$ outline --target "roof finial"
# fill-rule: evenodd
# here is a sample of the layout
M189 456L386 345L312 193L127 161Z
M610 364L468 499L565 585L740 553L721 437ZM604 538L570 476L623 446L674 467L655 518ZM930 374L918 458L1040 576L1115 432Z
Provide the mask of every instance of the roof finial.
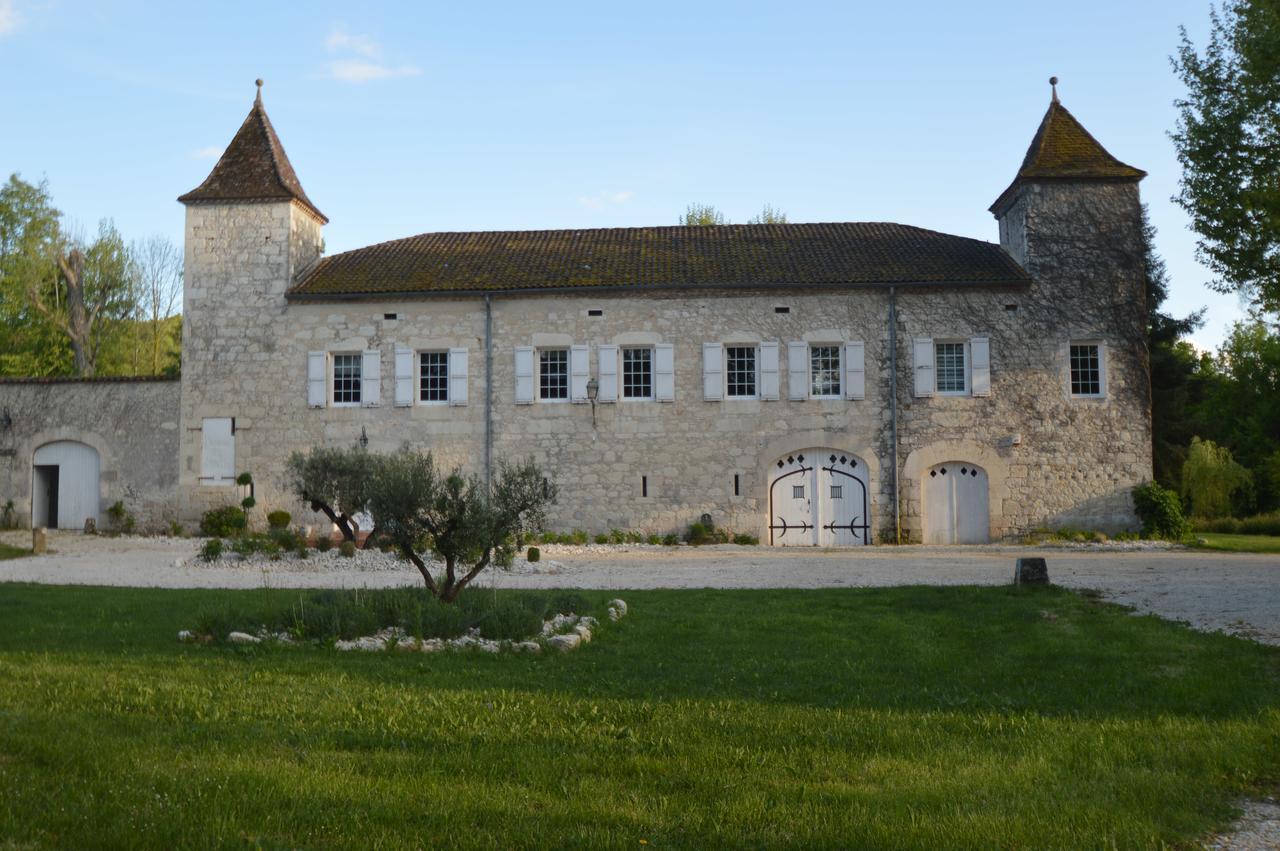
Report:
M1060 102L1058 96L1056 87L1058 83L1058 76L1051 76L1049 81L1052 88L1052 102L1056 104Z
M262 78L257 78L255 82L257 89L257 91L255 99L255 103L261 105L261 92L264 82Z

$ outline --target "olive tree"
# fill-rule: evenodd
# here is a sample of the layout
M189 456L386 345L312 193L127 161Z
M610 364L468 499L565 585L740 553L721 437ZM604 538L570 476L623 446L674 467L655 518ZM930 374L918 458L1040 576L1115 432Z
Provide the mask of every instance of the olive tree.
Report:
M314 511L322 512L337 526L346 540L355 541L359 529L354 517L368 511L375 458L358 445L347 448L316 447L306 453L294 452L289 459L288 468L293 492ZM374 528L366 539L366 547L372 542L377 526L376 521Z
M507 566L514 557L517 536L540 530L545 522L545 510L556 499L556 489L531 460L516 464L501 464L490 493L481 480L456 468L446 473L438 468L432 455L406 447L391 455L376 459L368 508L377 526L419 570L430 593L444 602L453 602L467 585L490 565ZM434 577L419 554L425 548L445 564L442 576Z

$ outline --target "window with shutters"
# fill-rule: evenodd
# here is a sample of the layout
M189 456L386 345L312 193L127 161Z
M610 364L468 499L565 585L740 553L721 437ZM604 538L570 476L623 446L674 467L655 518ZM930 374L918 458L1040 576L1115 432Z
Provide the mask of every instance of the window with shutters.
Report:
M725 346L726 374L726 395L730 398L757 398L757 348L753 346L731 346Z
M1070 372L1070 391L1072 396L1085 397L1102 397L1104 388L1101 346L1096 343L1072 343L1069 350Z
M651 400L653 396L653 349L646 347L622 348L622 382L623 398L630 400Z
M810 394L812 398L840 398L842 394L842 380L841 347L837 345L824 345L811 345L809 351L810 373Z
M362 353L337 353L332 356L332 401L334 405L359 405L362 400L361 390L362 382Z
M936 392L940 394L962 395L968 393L968 377L967 350L965 342L935 342L935 370Z
M449 353L445 351L425 351L419 353L419 401L426 403L447 403L449 399Z
M539 368L538 380L539 398L545 401L554 401L567 400L569 396L569 350L564 348L539 350L538 364Z

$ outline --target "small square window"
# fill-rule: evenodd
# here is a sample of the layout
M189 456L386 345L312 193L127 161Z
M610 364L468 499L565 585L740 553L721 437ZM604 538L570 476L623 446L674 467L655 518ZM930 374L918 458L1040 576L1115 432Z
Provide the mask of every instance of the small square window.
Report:
M841 354L840 347L836 345L815 345L810 347L810 395L816 398L838 398L841 394Z
M1091 396L1096 397L1102 395L1102 371L1100 347L1098 344L1071 344L1070 349L1070 372L1071 394L1075 396Z
M793 498L798 499L805 499L805 490L804 486L793 486Z
M842 486L832 485L830 489L831 491L831 499L842 499Z
M419 400L423 402L448 402L448 352L420 352L419 357Z
M727 346L725 350L726 356L726 396L733 398L754 398L757 393L757 350L755 346Z
M545 400L567 400L569 395L569 349L547 349L539 351L539 398Z
M935 344L935 361L936 389L938 393L964 394L968 389L967 380L966 345L961 342L940 342Z
M653 350L649 348L624 348L622 352L623 392L623 399L644 400L653 399Z
M362 357L359 353L333 354L333 404L359 404L361 399Z

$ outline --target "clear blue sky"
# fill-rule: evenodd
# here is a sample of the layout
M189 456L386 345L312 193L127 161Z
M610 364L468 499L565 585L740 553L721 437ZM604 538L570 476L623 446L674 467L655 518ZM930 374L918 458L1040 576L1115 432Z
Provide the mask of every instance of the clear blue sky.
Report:
M1062 101L1114 155L1151 173L1141 186L1173 277L1172 312L1210 305L1207 327L1194 337L1201 347L1215 346L1241 310L1236 298L1207 291L1184 214L1170 202L1179 171L1169 138L1180 88L1168 65L1182 22L1200 42L1207 27L1208 0L1076 0L1072 2L720 3L284 3L0 2L0 171L49 181L57 205L86 229L108 216L131 238L159 232L181 241L183 212L173 198L201 182L251 106L254 77L264 77L266 106L308 194L332 220L326 230L329 253L426 231L673 225L690 201L715 204L734 221L744 221L769 202L795 221L895 221L995 241L998 227L986 209L1012 177L1049 101L1048 76L1059 75Z

